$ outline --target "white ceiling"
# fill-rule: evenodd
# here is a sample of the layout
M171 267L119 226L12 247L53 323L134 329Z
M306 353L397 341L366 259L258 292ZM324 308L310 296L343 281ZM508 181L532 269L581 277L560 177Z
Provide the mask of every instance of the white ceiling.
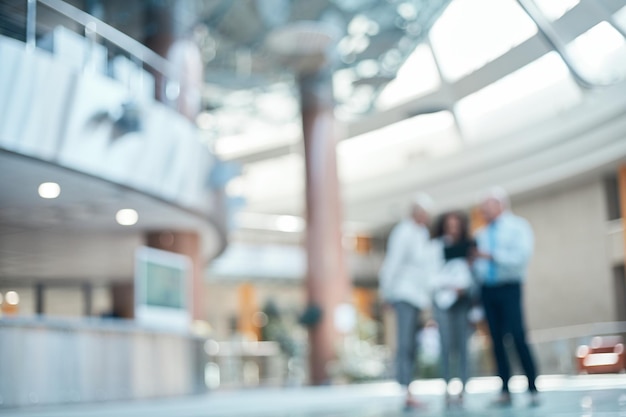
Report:
M142 243L145 232L159 230L196 231L202 235L205 246L202 251L207 257L212 256L222 248L225 243L223 234L210 224L208 217L178 207L173 204L115 184L54 165L9 152L0 151L0 280L32 280L40 278L57 279L87 279L104 280L127 279L133 276L133 250ZM116 211L124 208L134 208L139 214L139 222L133 226L120 226L115 220ZM61 185L61 194L57 199L46 200L39 197L37 190L41 182L55 182Z

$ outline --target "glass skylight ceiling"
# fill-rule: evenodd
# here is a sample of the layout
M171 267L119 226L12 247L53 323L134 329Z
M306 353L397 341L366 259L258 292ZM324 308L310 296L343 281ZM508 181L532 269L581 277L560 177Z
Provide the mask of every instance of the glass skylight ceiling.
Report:
M430 37L435 54L440 64L443 76L449 81L455 81L486 64L532 36L537 32L536 26L520 7L515 0L456 0L447 9L431 30Z
M358 181L376 177L392 171L400 169L424 158L438 157L450 154L460 148L461 142L454 122L454 118L448 110L435 113L415 116L371 132L341 142L338 146L338 162L340 167L342 179L346 181Z
M428 166L451 163L464 149L481 146L490 140L499 146L508 141L523 141L526 133L537 126L548 126L547 132L558 131L558 123L548 121L553 118L563 121L591 105L598 96L595 91L580 84L562 57L544 40L537 26L515 0L453 0L426 38L408 53L391 82L375 78L381 62L366 58L358 65L347 65L335 71L333 80L337 101L336 114L341 131L349 131L353 134L338 138L337 160L340 177L349 194L360 195L362 188ZM215 143L220 155L242 161L244 168L242 177L236 181L237 190L248 202L247 210L279 214L299 214L301 197L304 192L304 166L297 94L290 79L273 86L268 92L284 94L292 99L261 98L265 91L259 89L253 97L239 96L251 118L260 117L266 120L265 124L253 122L243 123L244 116L228 126L247 129L244 134L219 137ZM621 33L611 25L617 22L623 31L626 26L626 8L612 8L608 16L594 15L587 7L596 0L533 0L556 28L569 35L563 38L569 54L577 68L585 68L587 76L600 80L615 80L626 73L624 55L625 41ZM374 20L357 18L354 24L358 29L347 30L350 36L369 31L374 33L382 27L372 24ZM366 45L351 38L341 47L358 51ZM268 115L263 112L259 103L273 107ZM401 8L406 17L411 15L409 8ZM371 77L373 82L362 82L361 77ZM224 106L224 111L233 111L232 107ZM281 114L288 120L279 122Z
M436 157L458 150L463 144L500 137L558 114L580 103L585 95L560 56L545 44L545 51L530 59L526 57L527 51L514 52L515 47L528 41L533 45L543 44L536 25L515 0L454 0L433 27L425 41L412 48L403 61L393 57L401 47L408 48L401 40L377 59L366 59L373 40L389 22L381 15L381 21L372 13L357 13L347 27L345 36L339 45L344 67L335 72L334 81L338 118L346 124L359 124L359 117L376 118L379 111L393 113L398 106L414 105L417 109L422 98L445 103L437 117L446 118L443 136L428 129L427 117L412 118L345 141L339 148L344 173L350 178L350 154L355 160L362 160L358 155L372 154L373 150L389 156L380 160L395 161L393 154ZM591 78L614 81L626 74L626 44L621 33L605 20L588 26L589 30L571 34L567 47L570 54ZM276 115L288 114L291 121L263 125L250 123L247 133L223 135L218 139L217 153L231 156L260 151L277 146L291 146L295 151L300 140L297 94L287 81L282 90L292 100L254 99L255 103L278 103L272 110ZM586 0L534 0L548 19L557 25L565 22L593 20L593 15L585 7ZM388 83L378 79L385 67L385 62L401 62L396 77ZM408 2L388 1L396 5L395 13L403 19L411 19L414 11ZM489 63L504 58L503 65L513 68L508 76L494 75ZM618 11L614 10L611 23L626 26L626 7ZM488 82L473 89L465 80L472 75ZM263 114L262 106L248 107L248 115L252 117ZM354 53L363 53L363 60L353 65L348 63ZM417 135L404 127L412 124L425 135ZM340 2L356 9L359 0ZM384 169L393 169L399 166L391 162ZM370 44L362 40L363 36L368 37ZM235 122L237 128L247 126ZM373 82L362 82L371 77ZM411 33L406 26L403 32Z
M438 89L441 84L441 80L439 74L431 49L426 43L418 46L399 70L395 79L388 84L378 97L377 102L377 108L382 110L390 108Z
M218 114L217 109L224 108L238 112L246 111L249 117L267 118L268 101L264 96L278 85L286 86L281 94L293 97L297 95L293 73L273 54L266 41L277 30L301 21L315 21L335 28L338 34L334 68L338 75L335 81L338 105L349 115L366 113L374 108L374 101L382 88L395 77L398 70L418 44L424 40L430 28L451 0L239 0L233 1L205 0L188 4L196 4L204 25L194 32L205 58L207 88L204 95L207 112ZM248 129L242 124L235 130L232 125L223 126L218 116L211 121L205 115L201 119L207 135L217 139L225 136L240 137ZM241 96L241 90L246 90L254 95L255 99L233 104L227 99L231 95ZM297 100L288 106L277 106L297 121ZM270 115L268 122L280 125L280 121Z
M461 130L468 141L476 141L487 140L511 133L532 123L544 120L580 103L583 93L574 82L566 66L555 52L550 53L484 88L458 101L455 108Z
M615 22L622 30L622 31L626 31L626 6L624 6L618 11L613 15Z
M554 21L562 17L566 13L580 3L580 0L534 0L537 5L541 10L548 20Z
M585 77L600 84L604 84L621 81L626 78L626 41L622 35L611 25L607 22L603 21L575 39L575 40L568 44L567 48L577 66Z

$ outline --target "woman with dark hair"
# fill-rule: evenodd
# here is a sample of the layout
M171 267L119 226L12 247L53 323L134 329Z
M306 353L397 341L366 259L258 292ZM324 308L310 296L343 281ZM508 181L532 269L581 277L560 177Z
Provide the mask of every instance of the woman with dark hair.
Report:
M467 216L460 212L445 213L438 219L434 232L434 237L440 246L441 250L441 256L445 262L433 281L433 300L435 317L438 323L441 340L441 359L442 373L447 385L452 377L451 363L458 363L459 376L463 385L463 390L459 395L458 400L462 402L462 397L469 375L468 349L467 345L471 330L468 315L472 306L476 289L469 265L469 259L475 245L469 234ZM451 398L446 390L446 401L450 402Z

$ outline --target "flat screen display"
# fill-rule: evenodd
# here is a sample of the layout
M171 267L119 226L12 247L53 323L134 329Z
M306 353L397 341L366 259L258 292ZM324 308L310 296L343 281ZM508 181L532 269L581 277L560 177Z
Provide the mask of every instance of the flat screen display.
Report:
M145 265L146 270L145 289L145 301L148 306L169 308L176 309L185 309L185 296L184 291L185 275L186 271L178 268L167 265L163 265L153 261L148 260Z
M166 329L173 329L184 330L188 329L190 322L190 304L189 287L191 268L191 263L189 258L183 255L147 247L141 247L136 250L135 261L135 319L139 324Z

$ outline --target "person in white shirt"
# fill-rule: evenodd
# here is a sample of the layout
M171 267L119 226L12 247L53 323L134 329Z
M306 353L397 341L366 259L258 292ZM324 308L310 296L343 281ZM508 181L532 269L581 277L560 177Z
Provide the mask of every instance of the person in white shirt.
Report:
M380 271L380 289L383 300L394 308L397 323L396 376L398 383L406 389L407 394L405 406L416 407L421 405L409 392L408 387L413 378L416 355L416 336L418 329L420 312L430 309L430 278L436 267L435 263L437 258L431 243L428 226L433 203L429 196L419 193L413 201L410 217L399 222L393 229L389 237L386 256Z
M502 381L502 391L500 397L496 400L495 405L511 405L511 399L508 384L511 373L508 359L504 344L504 338L507 333L511 335L524 371L528 379L528 388L531 395L531 405L538 405L537 387L535 383L537 375L535 363L526 339L522 306L522 286L526 277L527 267L533 252L533 234L530 224L524 219L508 211L508 197L505 191L494 187L482 201L481 210L487 223L485 227L477 231L476 236L477 249L473 266L474 273L481 286L482 301L492 340L493 353L496 360L498 374Z

